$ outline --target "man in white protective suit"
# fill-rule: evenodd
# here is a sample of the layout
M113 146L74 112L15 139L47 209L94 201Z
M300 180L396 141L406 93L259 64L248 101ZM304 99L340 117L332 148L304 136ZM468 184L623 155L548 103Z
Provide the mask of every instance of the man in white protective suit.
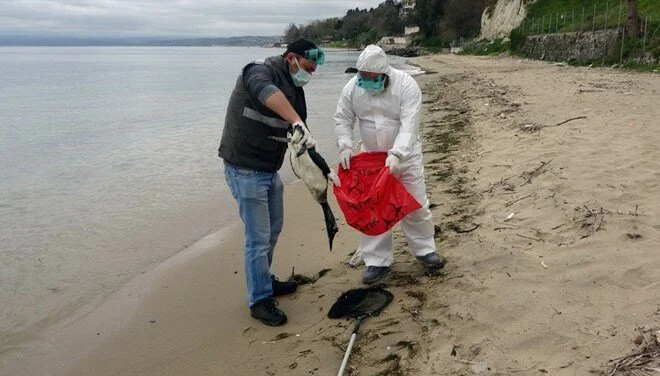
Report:
M386 55L380 47L369 44L359 56L357 63L358 74L347 83L343 89L334 117L335 131L340 152L340 162L344 169L350 169L350 158L357 153L353 135L353 128L357 123L361 136L362 144L361 151L370 152L387 152L386 165L422 207L402 219L402 228L413 255L429 269L437 270L444 267L444 259L436 253L433 222L426 194L421 144L419 138L419 127L422 98L421 91L417 83L409 74L391 67ZM383 234L376 236L362 235L359 250L367 267L362 281L367 284L376 282L389 272L393 259L393 239L391 230Z

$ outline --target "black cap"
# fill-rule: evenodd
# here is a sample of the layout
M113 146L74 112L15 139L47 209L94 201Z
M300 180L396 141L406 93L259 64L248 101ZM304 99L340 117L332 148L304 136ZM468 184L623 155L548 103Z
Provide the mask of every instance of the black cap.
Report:
M285 58L288 53L292 52L298 55L305 56L305 51L317 49L318 47L312 42L303 38L301 38L287 45L287 48L283 55Z

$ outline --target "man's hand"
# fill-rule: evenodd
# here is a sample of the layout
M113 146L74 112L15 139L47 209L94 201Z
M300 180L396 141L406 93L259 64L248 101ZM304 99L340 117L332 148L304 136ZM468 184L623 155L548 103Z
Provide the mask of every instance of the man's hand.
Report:
M346 170L350 169L350 160L355 154L352 148L346 148L340 152L339 156L339 160L343 168Z
M331 170L327 177L329 181L331 181L334 186L340 187L341 185L341 181L337 174L332 170Z
M390 174L398 177L400 173L400 159L398 156L394 155L389 155L386 160L385 162L386 168L387 166L390 170Z
M296 121L293 125L294 128L299 125L301 127L303 134L302 139L301 137L300 143L304 144L307 149L311 149L315 147L317 143L316 142L311 135L310 131L304 123L304 122L300 121Z

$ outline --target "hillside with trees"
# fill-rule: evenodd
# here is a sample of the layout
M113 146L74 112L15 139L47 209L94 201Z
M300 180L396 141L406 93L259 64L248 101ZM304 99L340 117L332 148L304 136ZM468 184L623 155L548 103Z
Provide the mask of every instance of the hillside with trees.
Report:
M299 37L304 37L319 43L325 41L333 46L342 47L359 47L376 42L385 36L403 35L405 26L419 25L421 30L416 42L421 44L438 45L449 45L453 39L461 37L473 37L478 35L480 26L481 15L484 8L484 0L417 0L415 8L413 12L403 13L401 2L393 0L386 0L376 8L364 9L355 8L350 10L343 17L314 21L304 25L290 24L285 31L284 36L285 42L290 42Z
M386 0L377 7L369 9L361 9L357 8L348 10L344 17L313 21L305 25L290 24L284 34L284 40L288 43L300 37L304 37L318 43L324 40L338 46L347 47L356 47L375 42L384 36L403 34L404 28L404 20L401 16L401 4L393 0Z

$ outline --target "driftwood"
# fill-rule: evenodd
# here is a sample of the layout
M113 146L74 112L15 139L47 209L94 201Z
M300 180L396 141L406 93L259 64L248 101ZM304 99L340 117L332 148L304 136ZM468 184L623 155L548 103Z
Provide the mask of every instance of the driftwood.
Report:
M657 333L651 333L648 338L641 333L641 329L638 328L641 334L640 344L644 345L625 357L615 359L611 371L606 375L613 376L618 374L623 375L654 375L660 373L660 341Z
M480 226L480 224L472 223L473 227L468 229L461 229L458 225L450 227L452 228L450 229L457 233L468 233L473 231L479 228Z
M527 180L521 185L525 185L531 183L534 178L546 172L545 167L553 161L551 160L547 162L545 162L541 161L541 165L530 172L523 172L520 177Z
M520 129L523 131L533 133L549 127L554 127L562 125L575 120L582 119L586 119L586 116L580 116L578 117L574 117L553 125L540 125L526 124L521 126Z
M508 207L514 204L515 203L520 201L531 196L535 195L536 193L534 192L529 194L512 201L507 202L507 203L503 206Z

